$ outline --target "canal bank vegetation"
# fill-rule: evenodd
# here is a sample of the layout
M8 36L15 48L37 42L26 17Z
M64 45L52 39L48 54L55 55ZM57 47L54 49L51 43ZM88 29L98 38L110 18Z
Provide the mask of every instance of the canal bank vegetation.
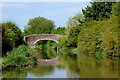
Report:
M35 57L30 53L32 53L27 46L24 45L23 36L22 31L20 29L14 22L9 21L5 23L2 23L1 28L2 26L2 55L0 61L2 63L0 63L2 66L2 70L11 68L27 66L33 65L32 66L36 64L36 60Z
M32 66L36 64L36 59L32 54L31 50L28 48L26 47L28 46L22 45L17 48L14 48L11 52L7 52L7 54L4 58L3 56L2 63L3 69L8 69L6 68L10 69L8 68L22 67L28 66L32 65Z
M56 52L57 47L55 46L57 46L55 42L47 41L49 42L45 41L44 42L42 41L44 44L38 45L37 44L35 48L28 48L28 47L24 45L20 45L20 46L16 48L12 48L14 49L6 53L6 55L0 59L2 65L2 69L5 70L17 67L35 67L33 66L37 65L37 59L51 59L56 57L57 55L57 50Z
M52 45L56 46L56 44L52 44L51 46L49 45L50 43L49 41L48 43L44 45L42 44L38 46L37 46L34 48L28 48L27 46L23 45L21 45L17 48L13 48L13 50L6 53L6 56L2 57L0 60L2 63L1 62L2 66L2 69L5 70L13 68L22 67L35 67L33 66L37 65L37 59L51 59L56 57L57 55L57 51L53 49L57 48L52 46ZM41 47L42 46L44 47Z
M76 56L76 52L79 52L79 54L83 54L83 53L88 55L91 54L95 54L95 57L98 59L102 59L104 57L118 57L120 55L118 51L118 28L119 24L118 22L119 20L118 15L118 11L120 11L120 9L118 7L119 2L114 3L108 2L102 2L96 3L98 2L93 2L92 1L91 6L87 6L86 8L82 10L83 14L77 14L73 17L69 18L69 21L67 23L67 27L65 31L65 36L60 39L59 46L60 50L62 48L64 50L73 48L72 49L73 52ZM70 53L69 55L71 55ZM109 6L111 7L108 7Z
M118 17L114 16L114 17L106 21L91 21L93 22L83 24L81 31L78 35L78 43L77 43L79 51L80 51L80 53L92 54L96 54L96 56L118 56Z

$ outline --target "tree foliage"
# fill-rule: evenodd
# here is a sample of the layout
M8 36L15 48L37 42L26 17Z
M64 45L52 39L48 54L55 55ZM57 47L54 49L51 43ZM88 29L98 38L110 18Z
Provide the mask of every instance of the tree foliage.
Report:
M64 35L65 33L64 34L65 28L66 27L58 27L57 29L53 29L51 33L52 34L60 34Z
M119 53L117 52L118 48L118 24L119 19L118 17L119 7L117 5L118 3L101 2L97 3L98 2L93 2L91 7L87 6L87 7L84 11L83 9L84 14L85 22L84 19L82 24L79 23L78 25L78 19L74 17L69 19L67 27L65 31L65 36L60 39L60 43L59 44L60 48L67 49L72 47L77 48L77 49L80 53L84 53L91 54L91 53L96 54L97 59L98 58L101 58L103 55L108 56L119 56ZM104 18L108 18L109 19L104 19ZM105 8L100 8L103 7Z
M67 46L70 47L70 46L73 47L77 47L77 39L79 32L80 32L82 23L84 23L84 18L83 14L79 13L80 14L77 14L73 17L69 18L69 21L67 23L67 27L65 31L66 36L67 34L67 40L66 38L67 42Z
M59 47L65 49L72 48L70 47L78 48L79 53L93 54L97 54L96 55L97 58L101 58L103 56L117 56L119 55L118 50L118 18L119 17L115 16L110 19L106 21L107 20L101 21L92 21L84 23L81 25L76 27L70 28L68 33L66 35L66 36L61 38L60 40ZM67 31L67 29L65 30Z
M27 25L24 30L24 35L38 34L50 34L52 30L53 30L55 26L53 21L51 20L46 19L48 18L40 17L40 16L33 19L30 19Z
M118 26L118 17L114 16L114 17L107 21L93 21L90 23L86 23L83 25L83 29L82 27L80 34L79 32L78 41L79 41L78 44L79 49L80 53L94 53L98 55L98 56L102 55L106 54L104 55L116 56L118 55L118 51L117 53L118 47L118 30L117 32ZM88 27L86 26L89 25Z
M112 12L111 17L114 16L118 16L118 11L120 11L119 4L120 6L120 2L117 2L112 5L112 9L111 14Z
M70 18L69 19L67 23L67 28L70 28L75 27L82 24L84 22L84 18L83 14L79 13L74 16Z
M64 46L64 48L69 47L77 47L77 41L78 35L81 29L81 26L84 21L84 18L82 14L81 13L77 14L74 16L68 19L70 20L67 22L67 26L65 31L65 35L67 36L63 37L62 38L60 41L59 47L60 45L60 47Z
M110 18L112 7L112 2L90 2L91 4L91 6L87 6L84 10L83 8L82 11L84 15L86 21L95 20L103 20L105 18Z
M11 22L5 22L7 23L3 23L2 30L2 52L5 53L5 52L10 50L15 47L16 47L21 44L23 43L23 38L21 30L19 28L15 23ZM3 53L3 55L4 55L4 54Z

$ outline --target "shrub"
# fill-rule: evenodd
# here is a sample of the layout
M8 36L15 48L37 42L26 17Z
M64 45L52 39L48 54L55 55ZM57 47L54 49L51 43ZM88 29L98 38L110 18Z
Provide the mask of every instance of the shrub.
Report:
M2 65L3 63L3 68L12 67L18 67L27 66L35 64L36 59L31 55L31 53L27 47L23 45L19 46L18 48L14 48L12 51L7 53L7 56L3 57L3 62Z

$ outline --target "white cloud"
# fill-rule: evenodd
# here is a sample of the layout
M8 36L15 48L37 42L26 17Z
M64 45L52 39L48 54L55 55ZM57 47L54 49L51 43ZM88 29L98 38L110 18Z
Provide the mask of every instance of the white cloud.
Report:
M92 0L2 0L2 2L90 2Z

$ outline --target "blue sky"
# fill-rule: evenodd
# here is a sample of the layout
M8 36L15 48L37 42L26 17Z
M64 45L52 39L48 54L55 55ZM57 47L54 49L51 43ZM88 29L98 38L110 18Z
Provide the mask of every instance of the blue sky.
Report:
M54 22L56 26L57 27L62 26L60 27L65 26L66 26L66 22L67 22L69 18L76 15L76 13L82 13L82 8L84 9L88 4L90 7L90 3L88 2L2 2L2 22L11 21L15 23L19 26L22 31L23 31L24 28L27 24L30 18L31 19L32 19L39 16L44 17L53 21L54 21Z

